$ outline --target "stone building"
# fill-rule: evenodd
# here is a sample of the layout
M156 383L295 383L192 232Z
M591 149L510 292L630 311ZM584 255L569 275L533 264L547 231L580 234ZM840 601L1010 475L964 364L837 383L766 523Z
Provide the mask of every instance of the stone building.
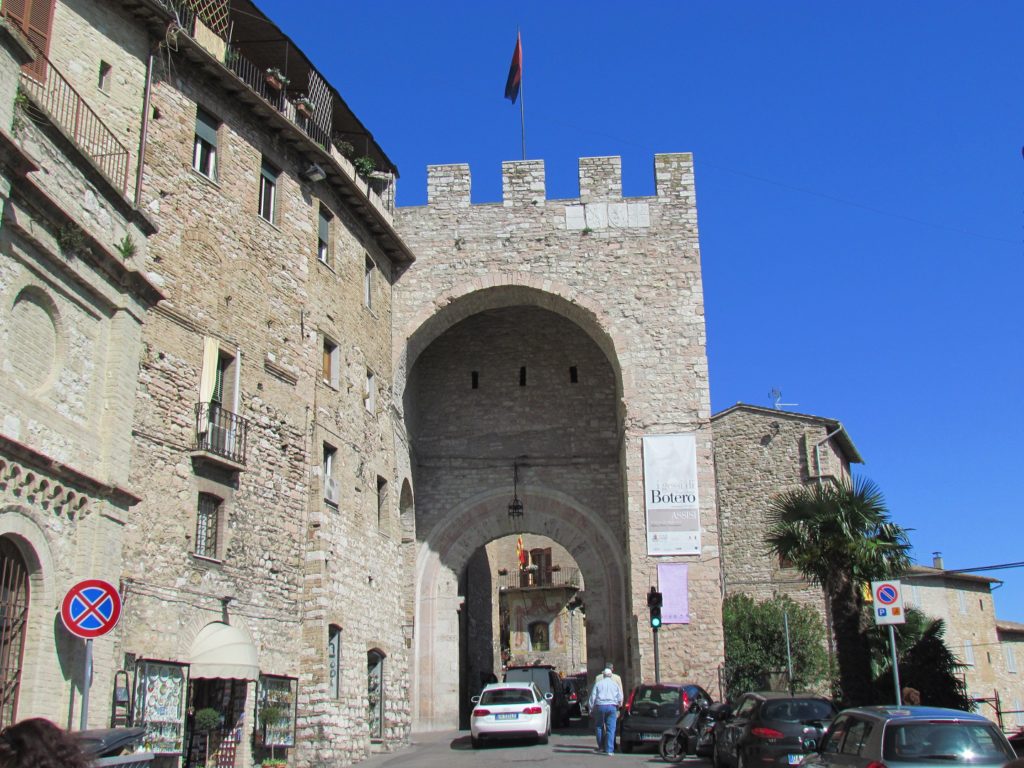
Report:
M191 726L195 711L212 707L221 722L211 734L211 761L248 767L274 750L295 765L346 764L405 741L411 726L408 689L411 602L403 597L412 529L410 478L395 461L402 434L393 407L392 284L414 258L392 225L394 166L341 98L281 32L249 2L59 0L51 5L3 3L10 25L23 27L36 49L36 70L21 75L22 95L14 97L23 50L5 33L5 126L16 103L29 120L22 133L5 132L5 176L15 191L5 197L2 327L4 420L2 469L4 557L19 564L42 611L29 611L17 715L44 714L66 724L79 644L54 630L52 608L75 577L102 576L119 588L125 611L117 629L98 643L90 725L106 725L116 716L145 726L158 764L191 766L205 759L206 737ZM52 121L70 94L104 131L79 137L74 126ZM118 150L112 169L96 135ZM60 239L72 232L74 250Z
M811 586L797 571L769 554L764 543L768 522L766 515L767 502L777 493L811 483L849 479L852 464L862 463L860 455L842 424L834 419L744 404L738 404L713 415L714 449L724 588L726 594L744 593L761 600L784 594L824 612L821 588Z
M61 74L30 43L27 18L12 17L16 4L4 3L8 15L0 24L0 421L0 608L5 619L0 632L0 727L33 715L64 722L80 716L85 644L66 631L58 618L63 597L87 575L118 588L122 553L140 497L129 473L135 390L145 314L162 296L144 273L147 234L153 231L152 222L125 198L128 160L117 140L67 85ZM92 723L109 720L107 704L119 663L115 644L96 640L94 689L104 692Z

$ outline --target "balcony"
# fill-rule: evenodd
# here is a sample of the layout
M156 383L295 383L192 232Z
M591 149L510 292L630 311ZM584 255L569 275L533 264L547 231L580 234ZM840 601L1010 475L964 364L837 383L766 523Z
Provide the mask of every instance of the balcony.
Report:
M246 460L247 420L223 408L215 403L200 403L195 406L195 441L193 447L193 457L206 459L229 469L238 470L244 469Z
M533 570L529 569L497 575L498 590L553 588L573 588L578 589L581 585L580 574L578 568L544 569Z
M123 196L127 193L129 166L129 152L74 88L43 54L40 50L35 48L36 61L24 68L21 75L21 89L34 103L36 108L75 145Z

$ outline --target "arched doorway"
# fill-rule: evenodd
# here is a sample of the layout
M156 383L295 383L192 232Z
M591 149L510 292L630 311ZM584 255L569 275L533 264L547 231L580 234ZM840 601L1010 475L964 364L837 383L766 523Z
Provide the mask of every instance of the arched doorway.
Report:
M29 606L29 573L27 565L17 546L8 537L0 537L0 729L16 721Z
M627 601L628 538L626 529L621 382L610 339L591 316L566 300L532 288L505 286L465 296L425 323L409 342L403 406L411 451L417 546L413 704L415 729L448 728L457 726L465 662L459 643L468 610L459 581L477 549L502 536L531 533L549 537L572 554L586 580L588 618L598 630L587 634L587 657L596 664L614 658L624 669L630 664ZM523 516L510 519L510 502L515 493L523 505Z

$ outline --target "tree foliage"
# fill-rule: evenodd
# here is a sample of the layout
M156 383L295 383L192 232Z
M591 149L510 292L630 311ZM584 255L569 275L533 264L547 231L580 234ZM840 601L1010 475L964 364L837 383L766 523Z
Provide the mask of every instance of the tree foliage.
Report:
M881 491L869 480L859 478L855 481L830 482L801 487L776 496L769 504L769 530L766 540L769 551L791 562L804 576L824 589L832 619L842 698L849 704L870 703L874 698L870 666L871 658L863 607L862 585L870 580L896 577L909 566L907 530L891 521Z
M769 674L787 670L787 661L783 614L787 613L793 666L793 690L829 690L828 660L825 643L825 630L817 613L811 608L798 604L789 597L781 596L760 603L747 595L735 594L726 598L723 604L723 616L725 639L725 687L728 698L733 699L746 691L767 689Z
M906 612L906 623L894 626L901 688L910 687L919 690L923 704L969 711L974 708L961 673L965 667L944 643L945 627L943 619L934 619L911 607ZM870 632L877 703L894 703L895 695L888 628L876 627Z

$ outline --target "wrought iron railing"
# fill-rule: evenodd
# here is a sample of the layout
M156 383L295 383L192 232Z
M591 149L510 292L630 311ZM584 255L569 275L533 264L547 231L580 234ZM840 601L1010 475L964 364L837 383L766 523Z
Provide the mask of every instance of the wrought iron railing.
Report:
M237 464L245 464L246 457L247 421L238 415L226 410L219 405L212 403L200 403L195 406L195 438L194 449L214 454L225 458Z
M499 589L529 589L549 587L580 587L580 574L578 568L562 568L558 570L519 570L497 576L497 584Z
M21 77L21 87L52 122L68 135L71 139L123 195L127 193L129 165L129 151L118 140L115 135L89 106L85 100L42 53L36 48L37 61L45 61L45 66L36 68L44 74L39 78L23 70Z

